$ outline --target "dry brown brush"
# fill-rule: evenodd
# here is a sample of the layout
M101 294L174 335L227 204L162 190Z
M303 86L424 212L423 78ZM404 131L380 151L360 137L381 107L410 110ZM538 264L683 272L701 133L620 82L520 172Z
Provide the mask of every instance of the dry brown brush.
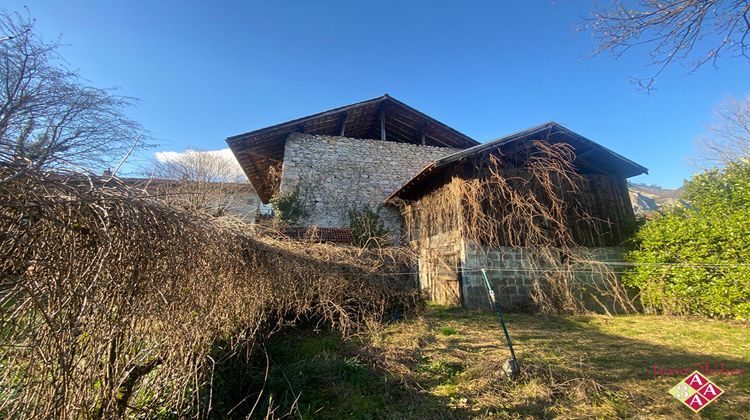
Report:
M79 175L48 174L16 165L0 166L0 416L23 418L61 418L142 416L204 416L211 411L212 371L217 355L248 351L283 322L303 319L324 322L346 334L372 319L379 319L394 308L408 307L416 302L407 277L395 273L405 272L403 255L395 251L366 254L359 250L257 237L241 223L183 212L113 182L105 183Z
M521 252L528 266L517 270L510 269L499 275L532 277L532 298L535 304L543 311L561 313L578 313L586 311L586 301L593 299L606 311L627 311L635 309L614 272L606 263L599 261L587 245L596 245L610 227L610 222L592 217L585 204L579 200L587 178L579 173L574 165L575 155L572 147L564 143L553 144L543 141L534 141L527 149L512 156L489 154L474 164L469 177L455 176L438 190L407 206L405 213L407 226L419 226L418 240L426 244L432 235L454 231L475 248L486 253L487 267L463 267L470 270L491 269L493 262L488 250L506 249Z

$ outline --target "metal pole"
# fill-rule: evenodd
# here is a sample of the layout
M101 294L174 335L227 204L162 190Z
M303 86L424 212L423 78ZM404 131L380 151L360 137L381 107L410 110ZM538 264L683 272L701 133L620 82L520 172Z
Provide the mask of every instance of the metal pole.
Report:
M493 291L487 275L485 269L481 269L481 270L485 283L488 293L491 305L493 305L499 316L499 318L505 337L507 344L511 354L512 361L516 368L519 366L515 354L512 344L504 319L500 306L497 301L494 291Z

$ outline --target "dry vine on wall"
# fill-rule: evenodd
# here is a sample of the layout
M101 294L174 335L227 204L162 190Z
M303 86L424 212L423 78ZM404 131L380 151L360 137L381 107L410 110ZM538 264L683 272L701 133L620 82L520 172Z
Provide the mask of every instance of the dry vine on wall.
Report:
M586 311L586 297L596 300L605 311L631 311L636 309L612 269L605 262L597 261L591 248L586 247L581 238L602 235L609 227L607 222L592 217L578 199L582 185L588 178L578 173L573 163L576 155L569 144L534 141L522 156L507 157L489 154L472 169L477 175L466 178L456 176L436 191L407 206L404 213L409 231L419 231L417 239L424 244L435 234L453 231L484 252L500 249L511 249L522 252L527 263L523 275L532 278L532 300L542 311L560 313L578 313ZM510 272L501 275L514 275Z

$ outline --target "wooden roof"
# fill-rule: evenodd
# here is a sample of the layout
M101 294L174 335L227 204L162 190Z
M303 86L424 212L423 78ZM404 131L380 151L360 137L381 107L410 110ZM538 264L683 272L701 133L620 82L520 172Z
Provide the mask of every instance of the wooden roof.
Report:
M469 148L457 152L435 161L426 167L418 174L390 196L388 200L395 198L410 199L425 191L425 185L458 165L470 162L486 153L497 151L501 153L511 153L516 149L534 140L543 140L552 143L567 143L574 147L576 155L574 163L582 173L597 173L615 176L623 179L642 174L648 173L648 169L613 151L597 143L554 122L549 122Z
M279 180L270 180L269 169L274 165L283 161L284 150L286 138L293 132L322 135L343 136L353 138L374 139L462 149L478 145L477 141L401 102L386 94L380 97L318 113L283 123L227 138L227 143L263 202L267 203L278 185Z

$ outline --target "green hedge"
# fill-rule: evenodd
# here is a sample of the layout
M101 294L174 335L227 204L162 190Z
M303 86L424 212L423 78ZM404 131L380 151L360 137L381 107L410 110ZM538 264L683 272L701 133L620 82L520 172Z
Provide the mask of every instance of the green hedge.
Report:
M714 169L696 175L685 183L684 199L689 203L686 207L673 208L665 211L645 224L636 235L638 249L629 254L629 259L638 265L624 276L627 285L641 289L642 302L646 308L667 313L694 314L723 318L750 319L750 264L750 224L750 162L737 162L720 169Z

